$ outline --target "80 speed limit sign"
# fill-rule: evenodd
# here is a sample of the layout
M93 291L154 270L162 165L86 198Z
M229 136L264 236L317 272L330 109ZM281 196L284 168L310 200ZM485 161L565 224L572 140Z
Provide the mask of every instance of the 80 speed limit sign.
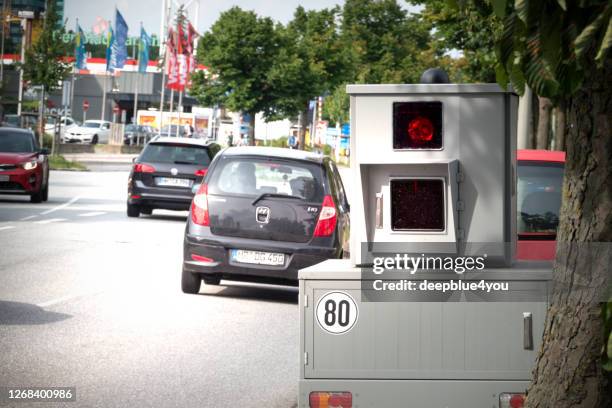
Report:
M358 308L356 303L352 296L344 292L334 291L326 294L318 301L315 313L319 326L328 333L335 334L344 334L351 330L356 323L358 318Z

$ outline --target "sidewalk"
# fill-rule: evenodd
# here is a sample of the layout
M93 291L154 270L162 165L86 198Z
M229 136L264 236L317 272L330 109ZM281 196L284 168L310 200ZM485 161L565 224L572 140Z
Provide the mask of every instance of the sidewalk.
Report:
M131 164L134 158L138 156L138 154L110 154L88 153L78 153L76 154L63 154L64 158L71 161L75 161L86 165L89 164Z

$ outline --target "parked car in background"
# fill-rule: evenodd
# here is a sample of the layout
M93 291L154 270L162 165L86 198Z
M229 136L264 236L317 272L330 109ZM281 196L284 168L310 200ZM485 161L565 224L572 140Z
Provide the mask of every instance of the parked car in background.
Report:
M561 204L565 157L565 152L541 150L518 150L517 155L518 176L517 181L517 230L518 234L517 249L517 258L523 260L553 260L556 252L556 240Z
M47 149L41 149L35 136L30 130L6 127L2 127L0 131L0 194L10 194L29 195L32 203L39 203L48 199L49 176L48 155Z
M129 124L125 126L124 135L124 145L141 145L146 143L152 138L152 134L145 126L133 124Z
M2 124L0 124L4 127L21 127L21 123L20 116L15 114L7 114L3 116Z
M183 126L173 125L166 125L162 127L160 132L160 136L165 137L176 137L177 135L177 127L178 129L178 137L184 137L187 135Z
M22 112L21 116L14 114L5 114L2 123L2 127L14 127L18 128L29 129L35 132L37 131L38 113L28 112Z
M339 173L334 162L327 157L302 151L279 148L249 147L231 147L222 151L215 159L193 200L185 233L182 278L182 289L184 293L198 294L202 280L209 284L218 284L221 279L275 283L297 285L297 271L331 258L342 258L349 239L349 205Z
M56 130L56 126L59 127L60 136L64 135L66 130L79 126L79 125L72 117L67 116L58 117L50 116L46 118L45 127L45 133L54 134L55 130ZM59 124L55 123L59 121Z
M143 125L143 129L144 128L147 134L149 142L154 136L158 135L158 129L155 128L149 125Z
M110 137L111 127L111 122L99 120L86 120L81 126L77 126L67 130L67 131L61 138L62 143L89 143L93 144L102 143L108 143Z
M185 211L189 209L193 194L192 187L199 184L207 173L209 165L214 157L220 150L220 146L216 144L209 144L197 139L159 137L145 146L142 152L135 160L128 181L127 217L137 217L141 214L151 214L154 209L163 209Z

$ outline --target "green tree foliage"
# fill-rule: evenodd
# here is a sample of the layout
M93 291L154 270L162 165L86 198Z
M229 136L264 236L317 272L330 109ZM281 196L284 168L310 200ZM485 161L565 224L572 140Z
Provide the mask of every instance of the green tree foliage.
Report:
M346 93L346 84L336 87L332 94L325 98L325 102L323 106L323 118L330 120L335 125L340 125L349 121L349 113L350 103L348 95Z
M503 86L509 82L522 94L526 83L539 95L556 100L571 95L579 89L583 83L585 68L594 63L601 67L605 56L612 44L612 3L607 0L575 1L557 0L518 0L514 3L503 0L492 1L495 16L503 20L503 32L497 44L497 52L499 63L497 70L497 79ZM586 55L590 48L596 48L594 60Z
M497 60L495 52L495 39L501 36L501 20L492 14L492 5L482 1L466 4L460 9L454 7L446 0L406 0L413 6L422 6L423 8L420 14L425 24L433 28L430 46L436 58L444 68L448 70L451 81L459 83L480 82L490 83L496 81L495 70ZM461 51L463 55L458 58L447 58L449 52Z
M331 92L337 85L347 77L347 71L349 54L340 40L340 35L336 22L339 17L340 12L339 8L306 11L301 5L295 11L293 20L288 24L287 29L281 29L286 49L285 63L273 69L277 83L286 85L278 87L278 97L277 104L282 112L287 116L295 116L307 109L309 101L320 95Z
M65 27L57 12L55 2L48 0L46 14L43 24L42 30L38 39L25 53L25 63L19 67L23 69L24 79L33 85L43 86L46 93L51 92L61 87L61 82L70 74L70 66L62 57L69 54L68 45L56 40L56 37L61 37L65 32Z
M278 29L270 18L261 18L251 11L245 11L236 6L222 13L210 30L203 35L198 46L198 60L209 68L208 73L198 72L193 77L193 85L190 93L206 106L222 105L234 112L247 112L251 114L251 133L254 128L255 113L262 112L267 119L275 118L277 112L275 104L278 93L278 87L286 85L275 83L279 76L274 70L287 60L287 52L282 45L283 40ZM249 141L253 144L254 140L252 133Z
M430 39L430 27L422 21L418 15L410 15L394 0L347 0L343 6L342 36L345 46L351 53L351 60L353 67L353 72L348 81L362 83L414 83L418 81L423 70L430 67L427 55Z

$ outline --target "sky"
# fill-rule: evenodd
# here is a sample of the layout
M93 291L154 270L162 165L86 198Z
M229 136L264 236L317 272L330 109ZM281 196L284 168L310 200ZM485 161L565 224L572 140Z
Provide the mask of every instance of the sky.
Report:
M138 36L141 21L148 34L159 33L161 26L161 16L162 0L99 0L95 1L71 0L65 0L65 16L68 20L67 29L74 29L76 17L85 32L93 31L94 26L100 28L99 19L114 21L114 8L117 7L127 21L130 36ZM337 4L343 4L343 0L310 0L306 1L292 0L200 0L198 23L198 31L204 32L214 23L221 13L235 5L247 10L252 10L262 16L267 16L283 23L290 21L296 8L300 4L307 9L319 9L331 7ZM197 0L192 0L189 8L190 20L194 21L194 16L196 12L194 5ZM179 4L186 4L191 0L173 0Z

